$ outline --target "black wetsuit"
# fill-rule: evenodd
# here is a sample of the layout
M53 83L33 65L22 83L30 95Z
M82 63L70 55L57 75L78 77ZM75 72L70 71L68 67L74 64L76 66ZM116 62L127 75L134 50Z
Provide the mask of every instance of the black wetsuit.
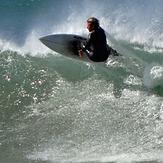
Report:
M86 53L90 60L94 61L95 62L101 62L106 61L109 55L107 51L106 36L104 30L100 27L98 27L98 28L91 32L90 36L87 43L83 48L82 50Z

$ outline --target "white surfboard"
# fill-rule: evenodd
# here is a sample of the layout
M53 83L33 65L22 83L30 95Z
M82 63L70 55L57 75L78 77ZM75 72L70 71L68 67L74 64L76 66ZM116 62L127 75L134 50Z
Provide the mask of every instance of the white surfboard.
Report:
M83 60L81 61L91 62L91 61L87 56L86 54L81 57L79 57L79 53L78 52L81 48L87 41L87 39L81 36L69 34L53 34L55 35L51 35L45 36L40 38L40 41L49 48L56 52L71 58L78 59ZM116 51L112 49L108 46L108 52L113 54L110 55L114 55L116 56L120 54L116 52Z

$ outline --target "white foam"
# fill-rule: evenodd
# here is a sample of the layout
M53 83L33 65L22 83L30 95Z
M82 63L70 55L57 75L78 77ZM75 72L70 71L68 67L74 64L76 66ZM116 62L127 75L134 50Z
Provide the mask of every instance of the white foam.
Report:
M12 51L20 52L20 50L18 46L17 46L13 43L9 41L3 40L1 38L0 43L0 48L1 52L9 50Z
M151 64L145 68L143 77L143 81L144 85L148 87L148 88L152 88L158 85L163 85L163 66L160 65L155 63L153 63Z
M26 39L24 45L22 46L18 45L15 43L11 41L2 40L1 38L0 43L0 50L1 52L5 51L9 51L16 52L22 55L27 54L33 55L33 56L37 55L41 55L46 54L52 51L50 49L45 47L39 40L39 37L33 30Z
M40 42L39 37L42 37L34 31L32 31L26 39L25 43L21 48L21 52L24 53L29 53L34 56L35 55L41 54L40 55L49 53L50 52L52 51Z

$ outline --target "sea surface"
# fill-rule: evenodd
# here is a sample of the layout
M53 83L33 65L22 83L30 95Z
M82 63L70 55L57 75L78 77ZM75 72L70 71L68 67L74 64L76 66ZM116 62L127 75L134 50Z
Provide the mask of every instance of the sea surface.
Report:
M0 163L95 163L104 162L108 163L163 163L163 5L162 0L47 0L1 0L0 3ZM51 34L76 34L87 37L86 20L91 16L99 18L101 27L105 30L108 44L124 56L122 57L110 57L105 66L95 63L88 63L77 60L67 58L49 49L39 41L40 37Z

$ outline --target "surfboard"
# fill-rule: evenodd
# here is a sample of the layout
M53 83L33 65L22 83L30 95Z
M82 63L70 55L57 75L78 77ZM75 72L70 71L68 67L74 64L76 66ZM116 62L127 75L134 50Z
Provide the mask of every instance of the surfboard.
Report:
M78 52L85 43L86 45L87 39L87 38L82 37L82 36L70 34L52 34L54 35L49 35L39 38L40 41L49 48L58 53L71 58L76 59L83 60L81 61L91 62L91 61L87 56L86 54L81 57L79 57L79 53ZM118 53L110 47L108 46L107 48L110 55L118 56L120 54Z

